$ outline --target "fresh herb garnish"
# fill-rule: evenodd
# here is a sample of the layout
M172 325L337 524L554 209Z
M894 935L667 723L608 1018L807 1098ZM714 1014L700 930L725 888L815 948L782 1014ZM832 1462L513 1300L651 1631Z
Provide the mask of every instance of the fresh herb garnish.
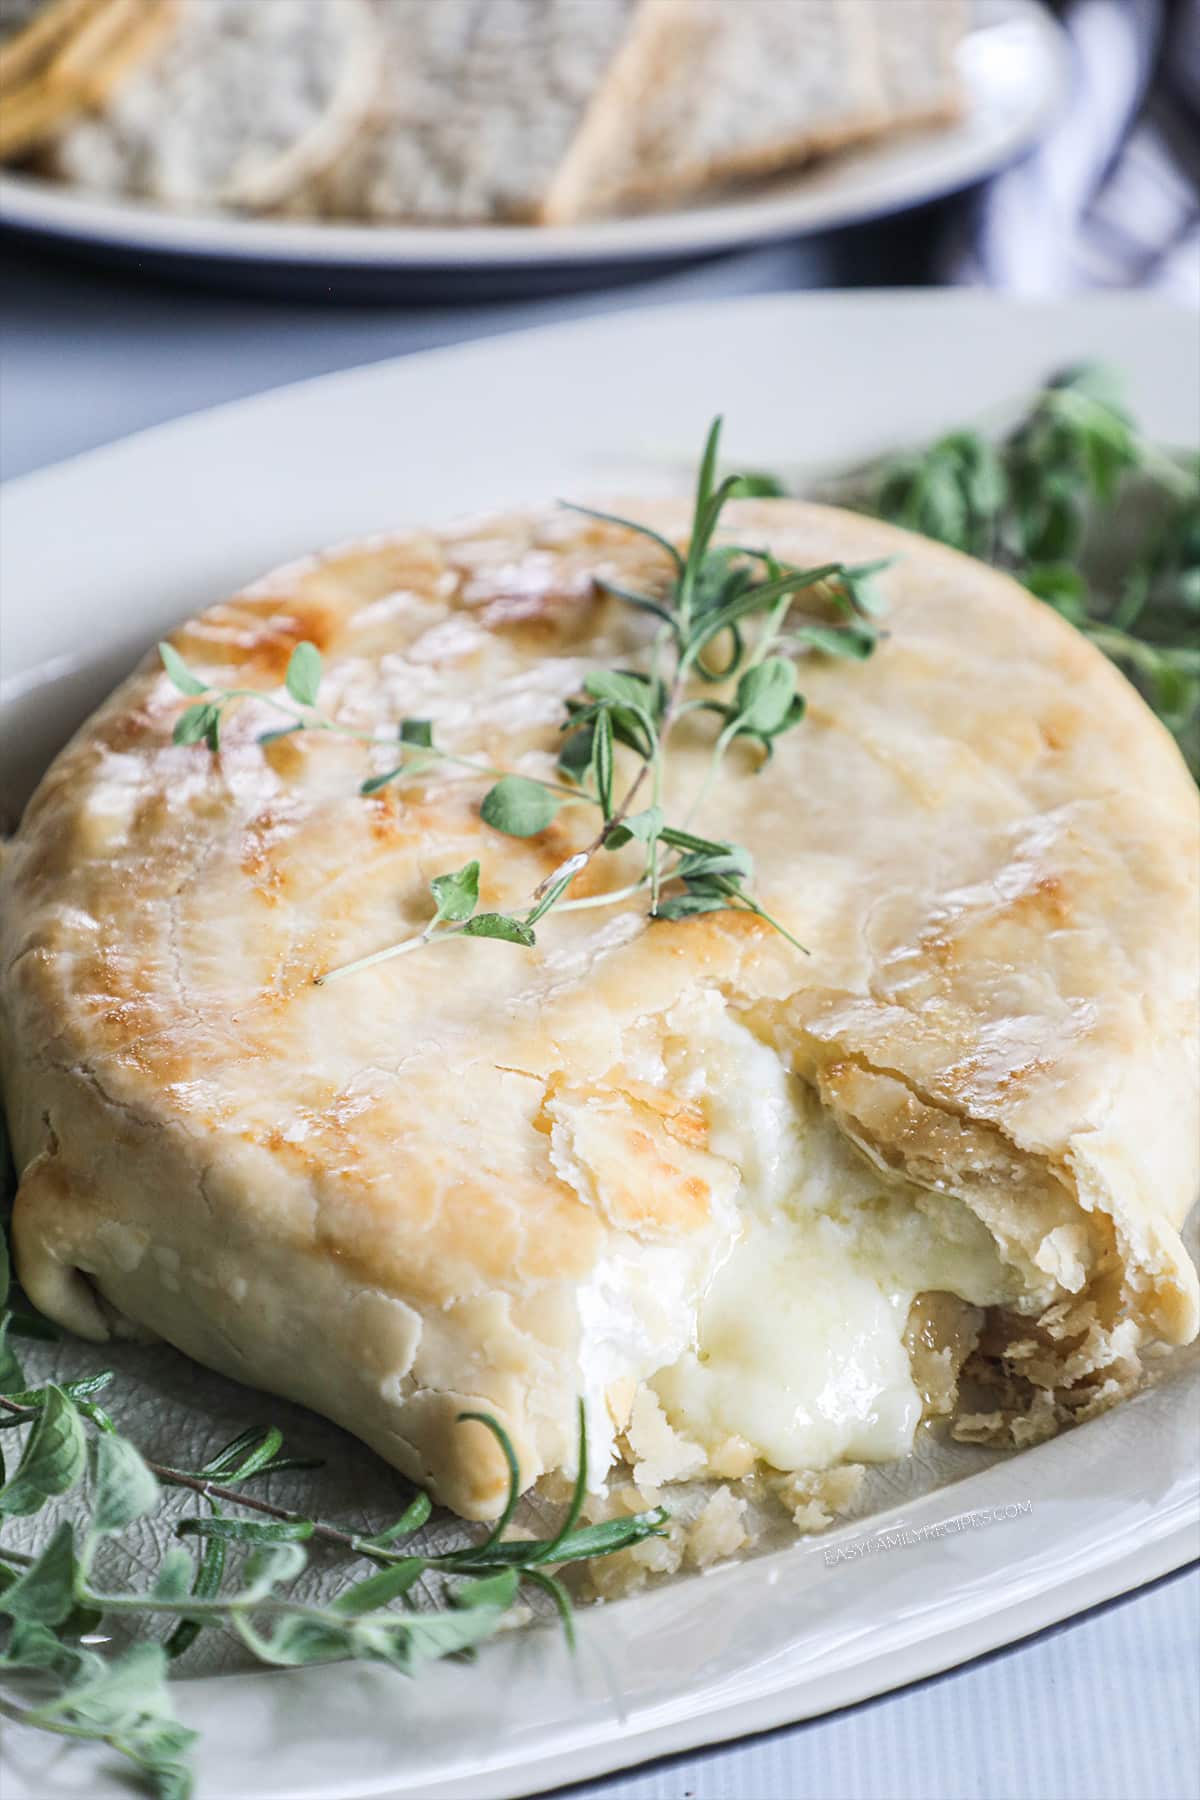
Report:
M315 646L301 642L293 653L284 684L299 712L271 692L207 688L170 645L159 646L167 675L193 702L175 722L175 742L220 748L220 722L229 705L252 696L292 715L287 727L262 734L261 743L298 731L321 731L400 748L392 767L360 783L367 796L443 761L493 779L479 806L482 820L498 833L523 840L545 832L565 805L587 806L600 814L594 838L547 876L520 911L478 911L481 865L439 875L432 880L433 913L423 932L314 977L320 985L454 936L497 939L527 948L537 943L536 927L548 913L611 905L644 893L650 919L679 920L714 911L753 912L802 950L797 938L753 898L751 857L733 841L695 836L686 827L708 798L724 760L739 744L752 750L751 770L770 760L776 740L805 717L794 658L808 652L860 661L876 647L879 603L871 583L883 564L850 567L836 562L807 570L780 563L766 550L714 542L722 511L734 495L763 492L763 477L716 477L720 419L709 430L700 467L691 529L683 550L647 525L583 507L571 509L622 527L651 541L665 558L662 581L648 593L601 582L606 594L659 620L645 669L597 669L585 677L582 692L567 702L556 781L496 769L438 747L429 721L404 720L390 740L345 728L317 708L321 660ZM682 717L708 713L718 720L708 773L683 820L673 825L664 811L664 768L673 731ZM598 855L635 843L643 850L642 868L632 883L573 898L569 891ZM809 589L821 604L813 616L796 616L795 598ZM621 791L617 747L632 751L636 767Z
M547 1596L572 1642L571 1602L555 1568L622 1550L664 1532L664 1509L581 1527L588 1483L587 1419L579 1406L576 1480L558 1531L546 1539L506 1538L520 1495L517 1457L503 1426L489 1414L469 1414L496 1438L510 1475L501 1517L483 1541L429 1555L411 1542L433 1513L429 1497L418 1490L393 1524L374 1532L354 1531L277 1505L246 1489L266 1476L319 1466L287 1455L278 1428L250 1426L197 1468L167 1466L145 1458L94 1399L115 1381L108 1370L72 1381L29 1386L8 1341L18 1316L10 1309L8 1249L0 1217L0 1446L11 1431L21 1445L19 1458L0 1456L0 1717L65 1737L103 1743L135 1765L159 1800L186 1800L192 1788L188 1757L196 1737L174 1717L166 1672L203 1631L216 1627L232 1632L259 1662L279 1667L346 1659L380 1662L411 1676L429 1661L470 1649L497 1630L523 1587ZM193 1493L206 1511L175 1522L174 1537L143 1589L110 1591L94 1575L103 1542L135 1527L139 1563L152 1537L142 1523L158 1511L166 1487ZM348 1584L324 1605L307 1604L291 1596L312 1548L345 1562ZM3 1543L5 1522L46 1515L40 1548L32 1556ZM102 1620L123 1621L126 1648L105 1654L92 1647ZM422 1580L438 1602L431 1610L393 1609ZM0 1115L0 1212L14 1185Z
M1194 774L1200 779L1200 456L1170 457L1137 430L1112 372L1086 364L1054 376L1034 397L1014 426L997 437L972 427L960 428L919 449L886 457L823 484L819 494L915 530L1005 569L1066 618L1124 670L1177 739Z
M18 1465L0 1488L0 1521L55 1509L40 1551L31 1556L0 1545L0 1678L35 1679L37 1697L0 1695L0 1717L60 1735L103 1742L137 1766L161 1800L184 1800L191 1790L188 1756L196 1735L175 1720L167 1680L168 1667L208 1628L230 1630L261 1664L289 1667L340 1659L372 1660L412 1676L427 1662L472 1648L497 1630L524 1584L548 1597L571 1638L571 1602L555 1567L629 1547L664 1531L664 1510L580 1527L588 1476L586 1420L580 1405L576 1482L560 1529L545 1539L506 1538L520 1493L517 1456L501 1424L487 1413L467 1413L495 1436L509 1470L509 1490L500 1520L482 1542L428 1556L409 1542L431 1516L428 1496L418 1495L390 1527L374 1533L355 1532L275 1505L244 1489L263 1475L314 1465L285 1457L277 1429L249 1428L194 1471L150 1462L82 1392L97 1392L113 1379L107 1373L83 1382L27 1388L17 1363L0 1355L5 1377L0 1395L0 1432L26 1428ZM156 1513L166 1486L192 1491L208 1510L175 1523L174 1537L145 1588L112 1592L93 1577L101 1545ZM372 1571L355 1575L335 1598L317 1606L292 1597L291 1589L308 1561L308 1547L322 1547ZM105 1656L89 1645L101 1620L120 1618L137 1634L127 1649ZM421 1579L433 1581L439 1604L427 1612L397 1606ZM11 1315L0 1314L0 1348Z

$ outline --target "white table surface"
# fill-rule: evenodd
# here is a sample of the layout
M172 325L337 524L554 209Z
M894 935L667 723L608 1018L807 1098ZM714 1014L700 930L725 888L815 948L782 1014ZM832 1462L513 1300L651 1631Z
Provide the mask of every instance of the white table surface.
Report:
M1200 1800L1200 1569L1194 1568L1021 1646L933 1681L820 1721L569 1790L572 1800L839 1800ZM525 325L630 305L815 285L829 272L822 249L779 247L608 293L497 305L324 307L308 302L242 298L121 279L35 258L6 243L0 303L0 474L10 478L157 422L310 375Z

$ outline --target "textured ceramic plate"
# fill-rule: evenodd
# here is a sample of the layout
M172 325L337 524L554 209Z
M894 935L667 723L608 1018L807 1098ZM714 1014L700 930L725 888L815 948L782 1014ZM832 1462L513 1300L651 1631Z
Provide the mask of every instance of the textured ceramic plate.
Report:
M0 178L0 221L95 252L217 269L253 269L277 281L341 269L403 291L405 286L477 294L507 273L509 286L551 278L561 283L620 266L679 260L848 224L903 209L970 185L1013 159L1035 141L1063 102L1069 82L1069 54L1063 33L1036 0L977 0L975 23L959 51L966 104L961 119L949 128L913 132L828 159L776 183L677 211L550 229L507 227L444 228L296 222L174 213L99 197L17 174Z
M1003 405L1060 364L1093 354L1119 365L1147 428L1167 441L1188 442L1200 407L1200 347L1192 318L1134 300L1019 307L984 296L875 294L783 297L640 313L421 356L299 386L160 429L12 484L4 494L0 557L1 795L14 806L72 725L164 626L281 559L357 533L555 494L680 487L711 412L727 414L730 459L791 472L852 459ZM875 1475L859 1516L832 1532L584 1614L574 1661L555 1632L536 1628L486 1647L475 1667L437 1666L413 1686L382 1671L337 1666L294 1673L202 1673L178 1683L179 1712L202 1732L200 1800L499 1800L825 1711L952 1666L1180 1566L1200 1553L1200 1480L1194 1446L1200 1355L1168 1358L1155 1385L1122 1409L1016 1458L928 1440L911 1462ZM296 1449L326 1454L321 1509L353 1521L395 1499L394 1479L376 1460L318 1421L198 1372L170 1351L120 1350L122 1422L150 1449L183 1430L214 1446L249 1418L279 1417ZM127 1794L103 1758L10 1730L1 1771L5 1800ZM78 1368L99 1353L68 1346Z

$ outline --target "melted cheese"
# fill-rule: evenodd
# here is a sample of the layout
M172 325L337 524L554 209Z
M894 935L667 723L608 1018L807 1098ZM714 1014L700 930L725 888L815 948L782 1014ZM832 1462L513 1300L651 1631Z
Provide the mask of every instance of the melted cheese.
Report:
M709 1122L710 1148L742 1171L737 1201L740 1229L698 1303L693 1343L654 1377L652 1385L676 1433L712 1453L731 1439L745 1439L766 1462L780 1469L820 1468L845 1458L881 1461L908 1453L922 1409L903 1338L910 1303L923 1290L945 1290L981 1306L1013 1298L1016 1285L985 1228L960 1203L884 1177L830 1124L812 1094L787 1073L777 1056L731 1018L715 994L670 1015L673 1038L667 1058L675 1088L700 1104Z

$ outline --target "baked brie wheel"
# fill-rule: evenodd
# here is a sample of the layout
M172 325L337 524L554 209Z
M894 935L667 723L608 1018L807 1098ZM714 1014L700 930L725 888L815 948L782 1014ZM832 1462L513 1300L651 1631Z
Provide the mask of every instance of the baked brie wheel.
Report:
M228 709L218 751L171 741L185 699L150 658L81 729L44 778L2 863L3 1077L20 1177L13 1230L19 1275L37 1306L82 1336L156 1335L227 1375L296 1399L340 1422L462 1516L495 1517L508 1481L499 1443L463 1412L491 1413L511 1436L524 1484L575 1466L578 1398L585 1399L592 1476L624 1458L644 1486L684 1477L821 1469L906 1455L924 1411L957 1412L960 1432L1028 1441L1130 1392L1146 1345L1185 1342L1197 1329L1197 1280L1178 1233L1197 1188L1196 792L1172 743L1121 676L1056 615L993 570L880 523L793 502L737 502L722 520L729 539L801 565L885 559L886 636L869 662L801 657L807 716L766 761L754 745L734 742L692 825L753 852L755 900L808 950L744 908L651 922L644 892L600 903L637 880L643 846L593 856L570 894L598 902L545 916L533 948L459 934L321 986L313 978L424 931L433 877L479 860L482 906L512 912L595 835L595 812L568 804L535 836L501 836L480 815L490 778L443 757L364 797L361 782L390 768L399 720L427 719L443 752L553 781L564 707L592 668L645 668L657 621L600 585L661 592L672 574L666 550L627 528L556 509L373 541L280 571L181 628L171 642L207 685L267 690L278 703L294 646L311 641L323 655L322 711L393 749L315 729L259 741L282 717L254 697ZM704 791L714 732L699 710L674 731L661 804L681 820ZM690 528L686 508L663 503L628 510L678 544Z

